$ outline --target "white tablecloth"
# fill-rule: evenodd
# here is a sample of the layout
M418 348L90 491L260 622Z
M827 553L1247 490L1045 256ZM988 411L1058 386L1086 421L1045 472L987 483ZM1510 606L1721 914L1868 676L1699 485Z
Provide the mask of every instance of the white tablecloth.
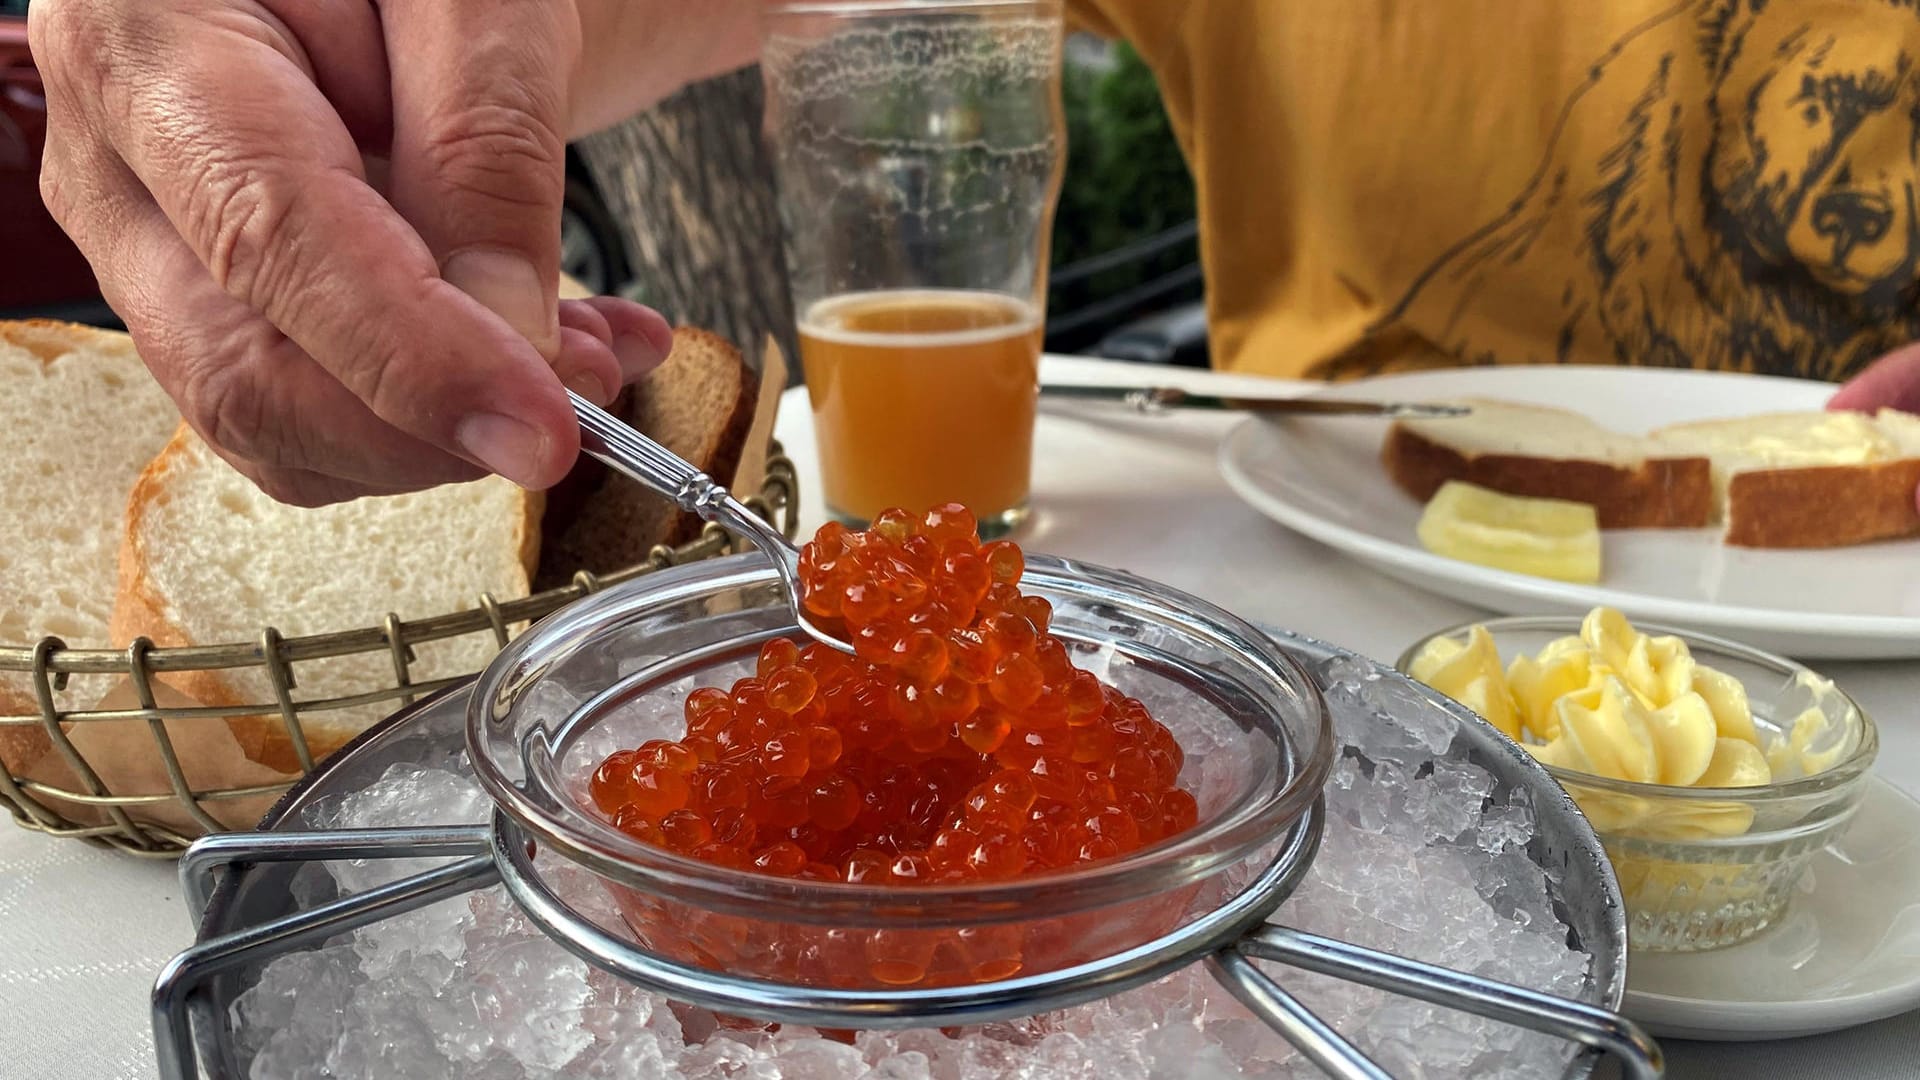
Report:
M1217 602L1247 617L1283 625L1389 661L1419 632L1473 617L1471 610L1382 578L1268 521L1235 499L1215 473L1213 451L1233 418L1206 414L1140 417L1109 407L1046 402L1037 433L1033 523L1020 538L1025 546L1143 573ZM0 824L0 1080L102 1080L154 1076L146 995L164 960L190 942L191 930L172 866L105 854L72 841L56 841ZM1847 1077L1910 1077L1920 1073L1920 1012L1834 1035L1757 1045L1667 1043L1674 1078L1764 1076L1777 1080ZM1920 795L1920 663L1823 665L1870 709L1882 725L1881 775ZM810 423L802 390L788 394L778 432L799 465L810 531L820 520ZM1085 361L1048 359L1048 379L1175 378L1171 373ZM1221 377L1179 372L1180 380L1219 382Z

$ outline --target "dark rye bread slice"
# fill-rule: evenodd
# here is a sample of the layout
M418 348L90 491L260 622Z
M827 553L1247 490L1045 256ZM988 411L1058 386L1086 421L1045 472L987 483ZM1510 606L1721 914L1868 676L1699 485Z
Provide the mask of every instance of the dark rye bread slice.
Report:
M1446 481L1460 480L1512 495L1576 500L1594 505L1601 528L1689 528L1710 525L1716 517L1711 463L1705 455L1649 456L1645 439L1614 433L1569 410L1472 398L1473 415L1460 418L1400 421L1390 427L1382 452L1383 465L1396 486L1424 504Z
M753 422L759 381L733 345L711 332L685 327L675 330L673 350L661 366L626 391L614 406L616 415L723 483L732 484ZM703 525L699 518L584 455L569 477L550 494L543 530L542 556L535 588L563 586L581 569L601 575L640 563L657 544L676 545L698 537Z

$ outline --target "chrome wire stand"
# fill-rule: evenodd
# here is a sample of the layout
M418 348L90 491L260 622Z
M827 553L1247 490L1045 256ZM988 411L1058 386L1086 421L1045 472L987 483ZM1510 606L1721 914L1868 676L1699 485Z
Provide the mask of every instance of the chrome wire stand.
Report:
M1388 1074L1254 963L1263 959L1565 1038L1617 1058L1627 1080L1650 1080L1663 1072L1661 1050L1637 1025L1610 1010L1268 923L1265 919L1299 886L1317 850L1326 812L1319 801L1280 838L1280 851L1252 882L1216 909L1152 941L1110 957L1065 969L970 986L876 991L818 988L739 977L667 960L591 922L571 909L537 873L529 837L499 810L490 825L215 835L196 842L180 862L184 890L196 920L206 914L216 877L259 863L445 857L443 865L300 912L218 934L182 952L162 970L151 997L155 1044L163 1080L192 1080L200 1075L194 1026L209 980L371 923L499 883L544 933L587 963L671 999L764 1021L834 1028L891 1028L970 1025L1051 1011L1119 993L1198 961L1239 1000L1328 1074L1343 1080L1387 1080Z

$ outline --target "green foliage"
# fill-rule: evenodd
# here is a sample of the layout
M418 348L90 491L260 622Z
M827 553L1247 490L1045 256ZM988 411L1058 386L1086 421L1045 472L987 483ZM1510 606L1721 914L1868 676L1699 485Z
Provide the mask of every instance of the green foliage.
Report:
M1105 71L1069 65L1063 87L1069 142L1069 158L1057 212L1053 238L1053 263L1056 267L1110 250L1194 218L1194 187L1149 68L1129 45L1119 44L1116 67Z

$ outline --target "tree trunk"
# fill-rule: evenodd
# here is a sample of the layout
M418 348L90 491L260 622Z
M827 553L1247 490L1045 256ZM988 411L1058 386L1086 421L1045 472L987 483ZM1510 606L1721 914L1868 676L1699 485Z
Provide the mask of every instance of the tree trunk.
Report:
M576 143L582 160L622 233L635 283L629 294L663 312L672 322L705 328L736 342L748 364L760 370L765 339L771 334L796 372L795 334L770 157L760 141L763 94L757 67L689 87L651 110ZM658 500L584 454L566 480L547 493L546 526L563 536L591 506L610 514L623 502ZM589 558L567 557L571 545L548 532L536 587L564 584L576 570L612 571L641 557L631 550ZM632 421L630 389L613 410ZM639 554L665 537L634 537Z
M757 67L688 87L652 110L584 140L579 149L594 180L624 232L639 300L662 311L671 321L709 328L737 343L756 368L765 339L771 333L789 359L797 356L771 162L760 136L763 94Z

